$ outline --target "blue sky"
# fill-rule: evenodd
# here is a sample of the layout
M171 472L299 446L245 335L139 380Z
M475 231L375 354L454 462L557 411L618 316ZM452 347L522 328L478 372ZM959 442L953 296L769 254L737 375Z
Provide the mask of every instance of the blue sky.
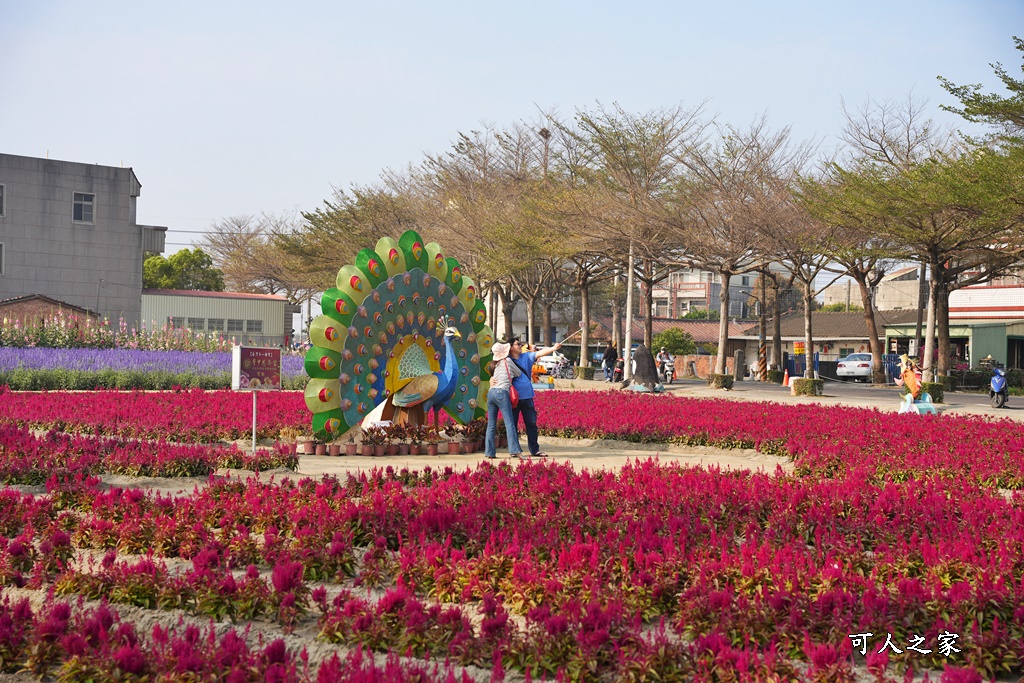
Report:
M764 112L773 127L792 126L795 138L814 138L833 148L842 123L840 98L855 106L869 97L903 99L910 93L927 100L939 121L957 122L937 109L950 98L937 85L936 76L998 88L988 63L999 61L1018 75L1022 55L1013 48L1011 34L1024 35L1024 2L1013 0L810 2L678 2L528 1L503 6L487 3L337 2L82 2L0 0L0 152L133 167L144 187L138 206L138 222L169 226L167 254L202 238L196 232L229 215L312 211L337 188L372 183L386 168L401 168L447 148L458 132L534 119L540 109L569 116L600 101L638 112L702 102L723 121L743 126Z

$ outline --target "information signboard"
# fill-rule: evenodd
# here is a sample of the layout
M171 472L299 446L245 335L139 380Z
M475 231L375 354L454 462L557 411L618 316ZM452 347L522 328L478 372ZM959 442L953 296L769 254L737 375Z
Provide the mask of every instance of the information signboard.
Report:
M270 348L235 346L232 352L232 388L237 391L252 391L253 402L252 423L252 451L255 456L257 441L257 391L281 390L282 353L280 349Z
M256 347L234 346L232 360L232 386L233 390L248 391L281 390L281 380L282 354L281 349Z

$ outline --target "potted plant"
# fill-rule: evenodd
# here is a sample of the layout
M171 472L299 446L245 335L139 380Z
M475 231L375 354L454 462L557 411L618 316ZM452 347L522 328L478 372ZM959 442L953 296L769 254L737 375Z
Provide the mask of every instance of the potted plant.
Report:
M426 428L424 432L424 439L427 444L427 454L435 456L438 455L439 445L442 439L436 430L432 428Z
M496 448L506 448L508 445L508 440L504 422L504 420L497 422L496 429L496 434L495 438L496 442Z
M401 452L401 446L404 441L405 435L405 426L393 423L383 428L385 435L386 454L390 456L399 455Z
M298 453L298 449L300 442L299 438L301 433L297 428L291 427L283 427L279 433L279 438L282 442L291 443L290 450L293 453Z
M328 445L328 455L333 456L340 456L341 454L342 445L333 441L332 443Z
M455 423L452 423L445 427L445 431L448 436L448 445L447 443L448 454L457 454L461 452L462 445L460 437L464 434L464 430L463 426Z
M406 430L407 437L409 440L409 455L420 455L421 451L421 443L423 442L425 429L423 426L415 426L409 425Z
M327 455L327 445L325 442L315 441L315 455Z
M381 427L384 437L384 454L391 456L398 455L399 449L397 441L397 436L394 430L394 425L389 425L387 426Z
M358 449L358 444L355 443L354 436L350 436L348 441L345 445L345 451L347 456L353 456L357 455Z
M373 446L373 455L377 457L385 456L387 450L388 436L384 427L371 427L367 432L368 438Z
M383 456L385 452L385 436L383 428L379 427L370 427L363 430L363 455Z
M473 419L465 426L466 440L472 444L473 452L482 450L487 428L487 419L482 417Z

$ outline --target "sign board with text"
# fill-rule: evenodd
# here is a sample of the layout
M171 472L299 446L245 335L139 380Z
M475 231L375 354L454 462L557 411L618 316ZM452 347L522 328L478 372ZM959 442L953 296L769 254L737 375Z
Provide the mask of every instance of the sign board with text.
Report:
M794 355L804 355L806 351L805 342L799 341L794 341Z
M281 390L282 349L254 347L234 346L232 353L232 386L234 390L249 391Z

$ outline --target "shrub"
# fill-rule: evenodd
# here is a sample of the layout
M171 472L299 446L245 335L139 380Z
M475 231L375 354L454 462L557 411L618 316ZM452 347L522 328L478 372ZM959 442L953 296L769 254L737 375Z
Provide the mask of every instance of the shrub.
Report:
M929 394L933 403L944 403L944 394L945 384L940 382L929 383L928 381L921 384L923 392Z
M823 395L824 384L824 380L811 378L793 378L792 383L793 391L794 395L815 396L819 396Z
M592 367L574 367L575 378L579 379L583 379L590 380L594 379L595 373L596 368Z
M715 388L728 389L732 389L734 382L734 376L727 374L710 374L708 380L708 384L714 386Z
M937 376L936 381L942 385L945 391L951 392L956 390L958 385L958 378L954 376Z
M778 384L781 384L784 378L784 371L775 369L767 370L768 381Z

